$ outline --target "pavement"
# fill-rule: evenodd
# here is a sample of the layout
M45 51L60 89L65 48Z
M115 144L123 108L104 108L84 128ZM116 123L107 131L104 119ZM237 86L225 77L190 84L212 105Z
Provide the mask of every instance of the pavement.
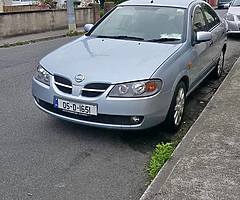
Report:
M0 47L4 47L10 45L14 45L34 42L46 40L59 38L67 36L68 31L69 33L68 29L64 29L62 30L58 30L45 32L30 34L17 36L4 38L0 38ZM77 30L78 34L79 33L85 32L84 31L83 27L78 27Z
M229 199L234 200L240 199L240 114L240 57L222 84L200 116L175 150L172 157L164 166L160 171L157 176L142 196L140 200L181 199L205 199Z

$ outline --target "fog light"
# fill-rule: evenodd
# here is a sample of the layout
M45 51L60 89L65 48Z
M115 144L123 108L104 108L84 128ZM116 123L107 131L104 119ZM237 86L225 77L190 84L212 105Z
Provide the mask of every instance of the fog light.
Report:
M134 117L131 117L131 119L134 124L138 124L140 121L140 117L136 116L132 116Z

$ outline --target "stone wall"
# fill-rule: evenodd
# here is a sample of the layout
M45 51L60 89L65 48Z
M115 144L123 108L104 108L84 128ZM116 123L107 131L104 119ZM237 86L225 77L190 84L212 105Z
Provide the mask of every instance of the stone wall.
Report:
M68 27L67 18L67 13L65 9L59 10L46 10L32 11L22 12L4 13L0 13L0 38L19 35L35 33L49 31L54 30L63 29ZM76 18L76 22L77 26L83 26L88 23L95 23L99 18L99 5L93 5L85 8L77 8L75 11Z

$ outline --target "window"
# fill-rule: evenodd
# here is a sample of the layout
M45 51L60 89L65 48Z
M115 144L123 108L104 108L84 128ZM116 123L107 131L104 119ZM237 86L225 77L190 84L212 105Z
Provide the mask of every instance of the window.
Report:
M172 7L134 6L119 6L99 24L91 34L93 36L111 36L109 37L119 36L138 37L147 40L152 40L162 38L176 38L177 40L181 40L184 32L184 23L185 9Z
M208 28L209 30L216 26L216 25L220 23L220 19L219 18L216 14L208 5L204 4L203 3L202 7L204 14L206 17L208 25Z
M232 6L240 6L240 0L236 0L232 1L231 7Z
M194 11L193 20L193 29L194 33L201 31L207 31L207 25L205 20L200 6L197 6Z

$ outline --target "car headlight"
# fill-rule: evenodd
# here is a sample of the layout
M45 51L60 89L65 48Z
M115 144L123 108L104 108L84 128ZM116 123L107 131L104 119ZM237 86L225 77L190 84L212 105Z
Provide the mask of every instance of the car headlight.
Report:
M143 80L145 81L140 81L125 83L115 85L109 94L109 97L145 97L153 95L160 91L162 87L162 81L160 80Z
M43 67L39 65L37 68L37 71L34 77L35 77L35 79L49 86L50 86L50 76L49 72L46 71Z
M234 15L230 13L227 13L226 18L226 20L230 21L234 21Z

